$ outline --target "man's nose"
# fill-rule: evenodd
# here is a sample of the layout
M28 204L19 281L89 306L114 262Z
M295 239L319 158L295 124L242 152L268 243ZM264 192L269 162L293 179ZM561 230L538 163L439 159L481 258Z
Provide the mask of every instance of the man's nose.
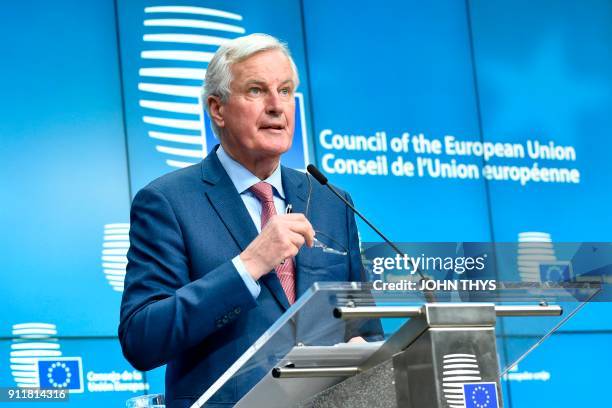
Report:
M266 113L276 116L282 113L282 103L280 95L276 92L268 92L266 100Z

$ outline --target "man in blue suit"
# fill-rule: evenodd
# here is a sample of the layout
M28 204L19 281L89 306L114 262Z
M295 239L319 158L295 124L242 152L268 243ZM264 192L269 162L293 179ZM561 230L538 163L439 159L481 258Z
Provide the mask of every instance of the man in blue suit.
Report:
M132 203L129 260L121 309L119 336L124 355L137 369L148 370L166 364L166 400L169 407L189 407L266 330L288 309L295 299L317 281L359 281L362 271L355 220L351 211L328 191L299 172L280 165L280 156L291 148L294 126L294 91L298 84L297 71L286 46L271 36L256 34L235 39L220 48L208 66L203 97L220 142L201 163L169 174L152 182L137 194ZM240 381L226 384L206 406L232 406L263 376L258 372ZM349 252L348 256L326 253L312 247L315 234L313 225ZM341 333L340 341L356 340L373 333L364 330L356 333ZM288 348L306 339L308 330L295 330ZM285 214L290 203L294 213Z

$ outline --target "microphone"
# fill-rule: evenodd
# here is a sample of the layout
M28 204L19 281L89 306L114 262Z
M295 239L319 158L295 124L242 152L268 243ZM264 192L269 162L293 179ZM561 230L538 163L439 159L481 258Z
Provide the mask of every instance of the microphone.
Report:
M392 242L360 212L334 188L329 184L326 176L321 173L317 167L312 164L308 164L307 170L321 185L325 186L335 195L356 214L400 256L404 257L407 255ZM435 302L435 295L429 290L423 291L427 302L431 303ZM420 277L421 282L430 280L426 277L417 269L416 271Z

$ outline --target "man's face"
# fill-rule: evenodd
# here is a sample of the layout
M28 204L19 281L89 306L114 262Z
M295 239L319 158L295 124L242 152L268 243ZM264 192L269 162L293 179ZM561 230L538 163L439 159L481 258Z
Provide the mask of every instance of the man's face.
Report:
M228 101L219 107L221 120L216 122L223 130L222 142L224 147L240 162L265 159L277 159L291 147L294 129L295 102L294 97L295 81L289 59L280 50L270 50L257 53L247 59L232 66L233 79L230 86L231 94Z

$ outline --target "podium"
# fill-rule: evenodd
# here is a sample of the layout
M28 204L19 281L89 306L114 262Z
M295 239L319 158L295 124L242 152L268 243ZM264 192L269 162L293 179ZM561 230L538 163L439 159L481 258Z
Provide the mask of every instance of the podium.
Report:
M576 313L601 290L600 283L498 283L496 290L480 291L461 290L436 292L435 299L417 291L400 290L388 291L378 290L370 284L322 282L314 285L227 370L192 406L199 407L214 403L216 393L236 383L247 384L251 390L237 403L235 407L300 407L463 408L477 407L482 408L503 407L503 381L517 364ZM357 337L364 338L367 342L346 342Z

